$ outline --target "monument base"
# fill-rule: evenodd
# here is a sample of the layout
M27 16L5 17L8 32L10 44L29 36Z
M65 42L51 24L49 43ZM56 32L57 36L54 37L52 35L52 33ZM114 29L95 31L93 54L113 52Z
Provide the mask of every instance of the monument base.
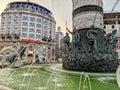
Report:
M118 68L119 62L118 57L118 53L114 51L115 52L88 52L90 53L86 52L70 52L64 55L63 62L63 68L71 70L83 71L98 72L111 72L116 71L117 66Z

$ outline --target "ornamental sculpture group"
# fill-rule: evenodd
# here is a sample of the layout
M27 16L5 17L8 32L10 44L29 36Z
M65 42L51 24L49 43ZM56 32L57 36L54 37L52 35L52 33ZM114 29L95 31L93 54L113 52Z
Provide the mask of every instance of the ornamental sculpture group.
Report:
M63 68L74 70L85 71L102 72L108 72L115 71L118 65L119 65L118 54L115 50L118 38L117 40L116 34L117 30L112 31L112 33L107 34L106 35L104 30L97 28L92 27L88 29L74 30L72 31L74 32L70 32L67 28L67 30L72 36L72 40L70 43L70 38L68 33L66 33L66 35L63 39L66 49L63 54Z

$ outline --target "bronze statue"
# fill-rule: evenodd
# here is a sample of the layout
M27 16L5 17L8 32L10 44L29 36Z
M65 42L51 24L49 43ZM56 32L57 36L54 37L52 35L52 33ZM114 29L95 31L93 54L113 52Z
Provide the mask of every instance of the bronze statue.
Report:
M75 48L79 47L80 38L80 34L77 32L75 32L75 29L72 33L69 29L66 30L71 34L72 34L72 38L73 48Z
M88 41L89 51L93 51L91 50L97 51L97 42L96 41L97 31L96 31L92 29L91 29L87 31L87 35Z
M107 51L111 51L115 49L117 41L117 37L115 35L117 31L118 30L114 30L114 31L111 32L113 33L108 33L105 38L105 50Z
M63 41L67 46L68 48L70 44L70 38L68 33L67 32L65 37L64 35Z

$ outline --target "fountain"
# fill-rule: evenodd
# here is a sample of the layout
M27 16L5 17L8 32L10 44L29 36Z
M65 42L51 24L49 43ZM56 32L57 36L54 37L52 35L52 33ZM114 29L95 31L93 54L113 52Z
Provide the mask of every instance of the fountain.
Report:
M10 68L4 68L0 70L0 78L1 76L0 83L1 83L9 87L13 87L14 84L16 89L23 90L34 90L32 89L39 90L71 90L71 87L72 89L72 90L96 90L94 85L95 81L99 82L100 86L103 82L103 87L104 85L105 83L107 86L110 82L110 85L112 85L111 81L115 80L115 77L110 75L106 75L98 73L92 73L69 71L65 70L61 68L60 67L60 65L56 66L57 70L57 71L55 70L51 71L53 70L48 71L48 67L46 67L42 66L38 67L32 63L31 65L23 66L20 68L14 68L8 69ZM44 78L45 73L47 74L47 78L46 75ZM60 68L61 70L59 71L58 69ZM45 68L43 70L42 68L44 67ZM94 83L93 80L93 79L95 79ZM53 68L55 69L55 65ZM74 89L72 87L76 87ZM51 69L50 65L49 68ZM46 79L45 80L45 81L42 80ZM104 79L103 80L103 81L100 80ZM112 84L115 85L115 83ZM101 88L103 90L105 89L103 88L103 89ZM120 89L115 89L118 90ZM111 88L110 90L112 90ZM63 70L65 71L62 71ZM107 81L107 84L106 83Z
M106 32L103 29L103 7L102 9L103 4L102 0L92 0L94 1L88 0L73 0L73 32L71 32L67 27L67 31L71 34L72 34L72 42L70 43L68 32L64 38L64 41L66 49L63 56L63 68L73 70L83 71L98 72L109 72L116 71L116 69L118 66L119 65L118 54L115 50L117 41L117 37L115 36L116 32L116 30L115 30L111 33L105 35Z
M42 60L43 56L44 58L43 53L41 53L40 49L39 51L40 47L40 46L36 44L32 43L29 43L28 45L24 47L22 46L18 51L15 49L11 47L4 47L0 52L1 56L4 58L5 58L7 54L5 54L5 51L9 50L13 51L12 54L8 55L10 56L10 59L8 60L6 64L8 65L6 66L15 67L19 67L29 62L24 61L28 59L27 56L29 54L26 53L26 55L23 61L22 59L23 53L24 55L26 51L27 53L27 51L31 45L32 47L33 45L34 51L33 59L31 63L35 63L37 59L38 61L39 59L39 63L40 63L44 62ZM7 60L2 60L0 64L3 68L4 67L2 61L6 62L6 61ZM36 54L37 51L38 57L35 56ZM4 52L5 55L3 55Z
M3 73L0 76L1 77L0 82L1 82L5 85L9 87L11 87L11 85L17 82L20 82L14 86L18 88L16 89L23 90L29 90L29 89L31 90L31 86L30 88L32 82L32 78L34 80L36 80L37 84L33 86L35 87L34 88L37 90L47 90L52 87L53 90L58 90L56 89L64 88L64 85L58 77L55 72L52 72L49 76L45 85L43 87L40 83L41 81L41 77L39 76L40 74L36 68L42 68L42 66L35 66L33 61L30 65L25 66L21 66L20 70L21 68L22 70L20 72L15 70L16 69L20 69L18 68L12 68L13 66L16 62L16 61L14 62L9 66L11 67L3 68L3 71L2 68L0 73ZM20 52L19 54L16 50L15 52L18 57L20 54ZM7 48L1 51L4 52L4 50L9 49ZM21 60L19 57L19 60L17 61L22 61ZM20 80L17 78L21 77L21 79ZM12 47L13 51L14 51L14 50ZM52 84L52 85L49 84L53 83ZM81 76L80 78L82 78ZM33 69L34 68L36 69Z
M13 51L12 54L9 55L10 59L9 57L9 60L4 60L5 64L6 63L8 64L6 65L11 67L15 65L15 64L20 65L21 65L21 61L20 63L21 59L20 60L21 55L21 52L25 49L23 48L18 51L15 49L11 47L5 47L0 51L0 55L1 53L5 59L7 54L4 55L3 52L4 54L6 50L10 50ZM10 53L11 53L11 52L10 51Z
M114 31L110 34L105 36L107 41L104 41L104 35L105 33L103 29L101 28L103 24L102 21L102 10L102 1L100 0L93 0L92 2L89 0L73 0L73 12L74 30L73 32L67 31L72 34L73 38L72 42L67 41L68 38L69 41L69 35L67 34L65 38L67 38L65 41L66 47L66 51L64 55L63 62L63 67L67 69L71 69L69 71L55 66L54 67L49 66L49 68L53 68L57 70L52 71L46 71L46 69L48 70L48 67L42 65L38 66L34 65L34 62L31 62L30 65L25 66L21 66L21 60L20 56L22 51L16 51L12 48L16 55L15 58L18 57L16 61L11 64L9 68L6 68L0 69L0 83L6 83L3 85L6 85L10 87L13 87L20 90L71 90L98 90L99 87L100 89L100 90L104 90L106 89L105 85L111 86L109 89L112 90L111 88L112 86L116 88L115 83L110 83L112 82L105 84L106 80L111 80L111 81L115 79L115 77L107 77L112 75L107 75L105 79L105 74L102 75L97 73L91 73L79 72L79 71L87 71L103 72L114 71L118 65L119 64L118 60L118 56L116 51L114 51L115 46L116 42L112 42L113 46L112 46L108 43L109 41L107 36L112 37L112 40L116 39L115 35L116 31ZM15 63L17 64L17 63L22 67L20 68L12 68ZM118 69L117 73L117 77L118 83L119 85L119 77L120 69ZM37 59L41 59L44 55L40 56L36 58L34 56L33 61ZM28 47L34 44L30 43L26 47L22 48L23 50ZM93 84L96 84L96 81L100 86L97 87ZM35 46L39 49L39 45L36 45L33 47L36 48ZM77 72L71 70L79 70ZM97 13L95 13L96 9L97 7ZM86 4L91 4L87 6ZM95 81L94 79L90 77L94 77ZM119 90L117 87L117 89L114 90ZM0 52L4 52L4 49L3 51ZM95 15L96 19L94 17ZM88 22L83 22L86 21ZM42 76L43 73L43 78ZM100 84L103 83L102 85Z

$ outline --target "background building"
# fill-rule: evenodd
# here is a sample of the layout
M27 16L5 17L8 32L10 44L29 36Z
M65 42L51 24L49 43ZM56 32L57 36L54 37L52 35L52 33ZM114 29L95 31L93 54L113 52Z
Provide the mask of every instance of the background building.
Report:
M56 47L61 48L61 38L62 40L64 36L62 32L61 31L61 27L57 27L56 38Z
M104 12L104 18L103 16L104 20L104 31L105 29L106 33L110 33L114 30L117 30L117 35L118 39L117 48L120 49L120 12Z
M55 41L54 43L55 37L55 29L56 23L52 15L51 11L50 11L44 7L34 3L30 2L11 2L13 3L9 3L4 11L2 12L1 17L1 23L0 38L1 44L0 44L1 49L4 47L12 46L13 48L17 48L18 51L20 47L23 46L25 47L29 43L34 43L39 45L40 46L39 50L41 54L42 55L43 55L48 59L52 60L54 55L53 54L55 47Z
M56 38L55 42L56 40L56 59L60 58L61 56L61 50L62 40L64 36L62 32L61 31L61 27L59 27L61 26L57 27Z
M116 29L119 33L120 29L120 12L111 12L113 13L109 12L104 12L104 28L107 34L108 33L112 33L110 32Z

